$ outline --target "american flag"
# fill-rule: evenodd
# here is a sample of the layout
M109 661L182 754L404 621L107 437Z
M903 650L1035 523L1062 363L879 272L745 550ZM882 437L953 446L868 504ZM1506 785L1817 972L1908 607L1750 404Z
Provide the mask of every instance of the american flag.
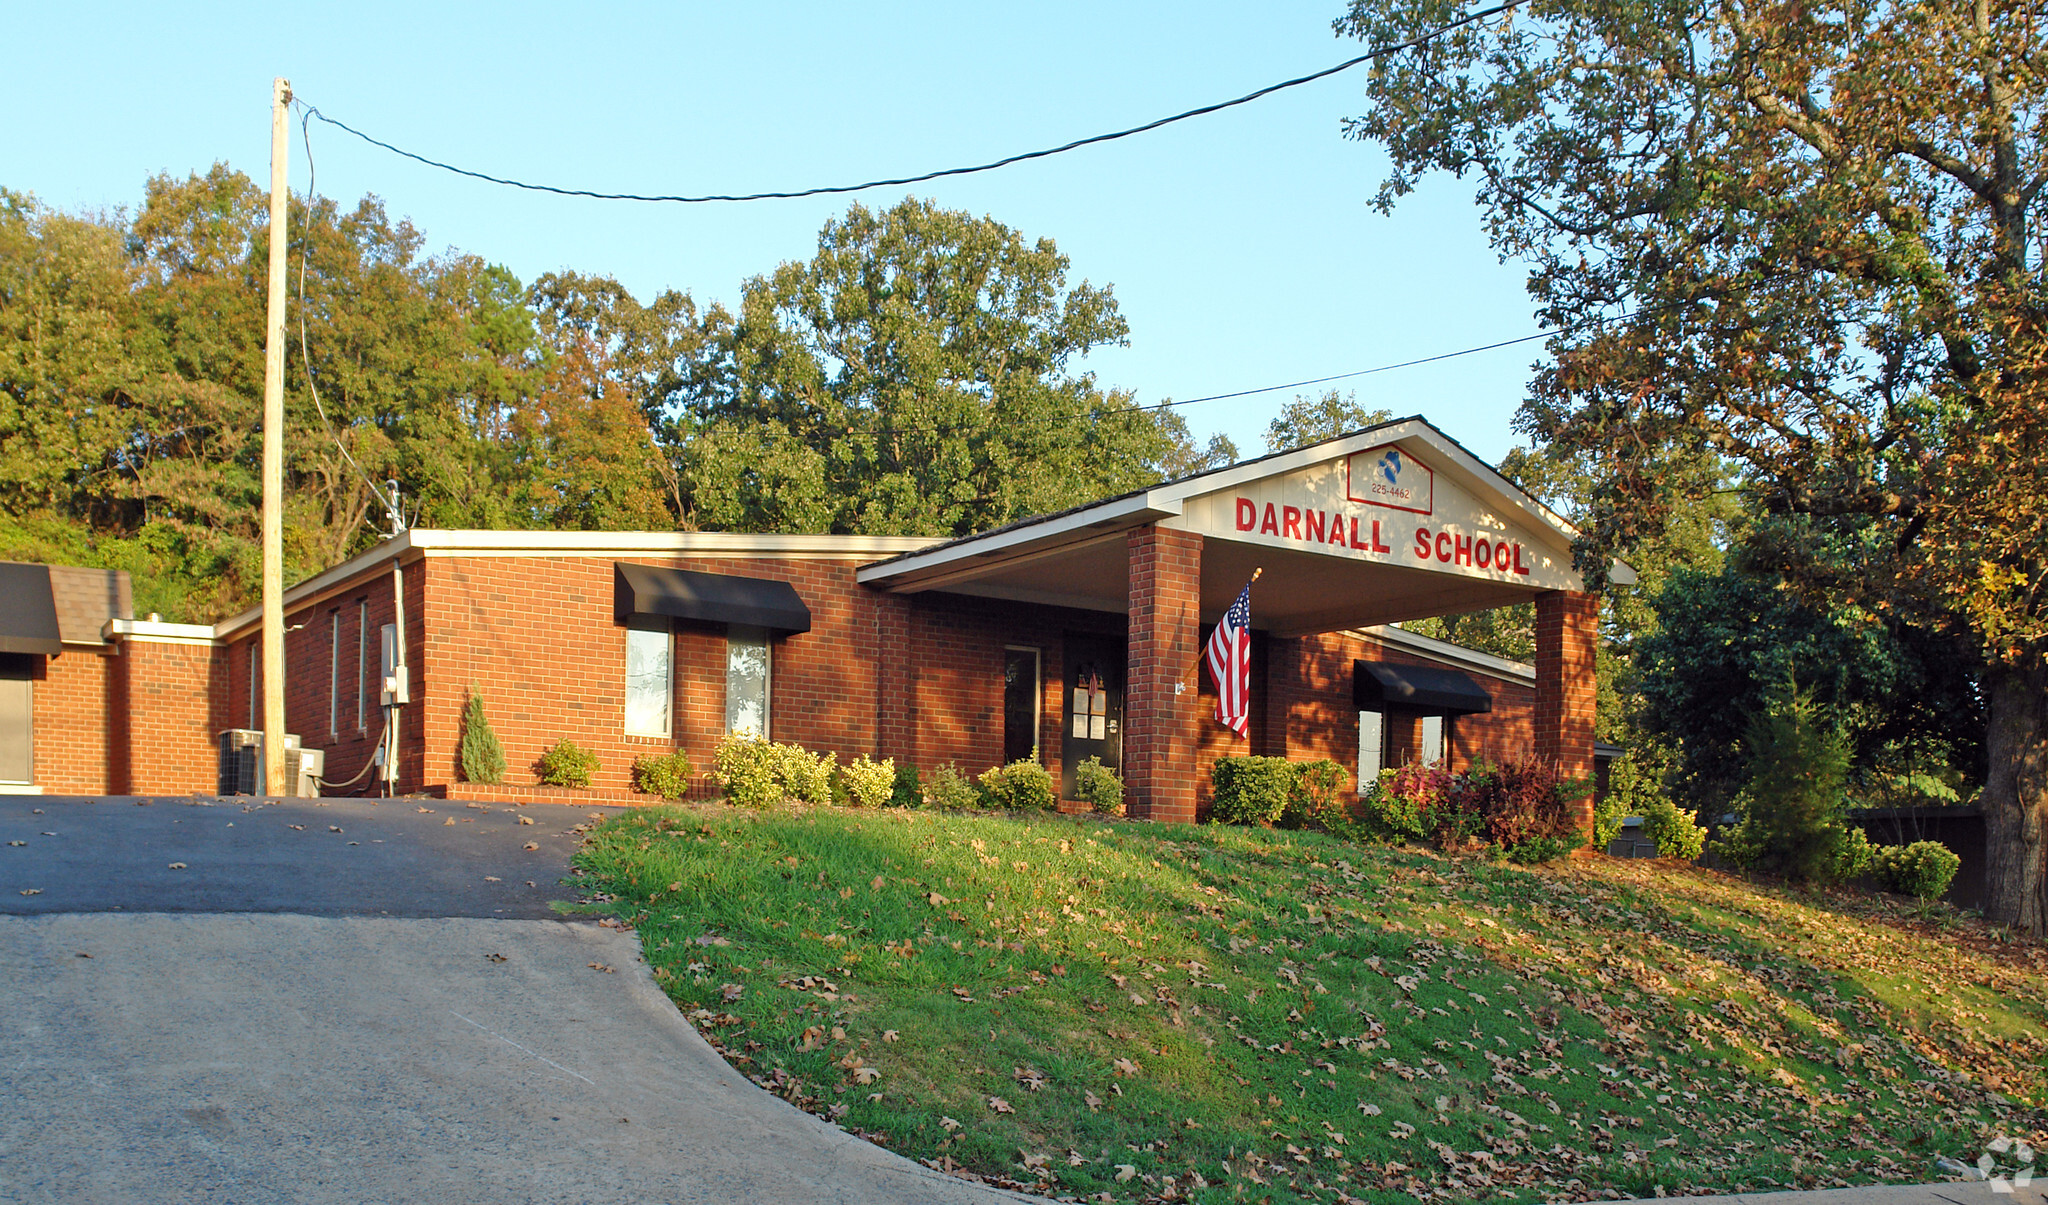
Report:
M1242 737L1247 736L1249 723L1250 648L1249 582L1212 633L1206 649L1207 662L1218 689L1216 720Z

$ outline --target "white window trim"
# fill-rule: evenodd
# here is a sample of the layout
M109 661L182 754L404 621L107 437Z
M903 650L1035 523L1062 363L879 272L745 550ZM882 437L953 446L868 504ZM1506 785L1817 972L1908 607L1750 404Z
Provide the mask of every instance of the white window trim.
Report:
M356 668L354 689L356 716L356 731L360 734L366 733L368 713L365 684L368 666L367 659L367 600L358 600L358 634Z

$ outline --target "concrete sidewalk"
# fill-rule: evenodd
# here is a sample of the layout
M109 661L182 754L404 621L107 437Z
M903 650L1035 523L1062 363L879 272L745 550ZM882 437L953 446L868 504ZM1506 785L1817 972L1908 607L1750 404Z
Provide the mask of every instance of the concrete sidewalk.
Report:
M585 924L469 919L322 918L299 915L67 915L0 917L0 1203L367 1205L373 1203L897 1202L944 1205L1024 1199L941 1175L859 1140L755 1088L714 1053L651 982L632 935Z
M2042 1205L2048 1198L2042 1191L2042 1181L2038 1179L2033 1185L2013 1191L2000 1193L1993 1184L1982 1182L1943 1183L1920 1185L1869 1186L1843 1189L1679 1198L1691 1205Z

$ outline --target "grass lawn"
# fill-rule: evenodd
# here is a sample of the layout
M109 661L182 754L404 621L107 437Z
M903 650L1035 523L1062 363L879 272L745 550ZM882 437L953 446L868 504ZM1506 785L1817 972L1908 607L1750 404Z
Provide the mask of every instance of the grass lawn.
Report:
M576 863L587 900L637 927L656 980L729 1059L766 1088L906 1156L1057 1196L1125 1200L1553 1200L1937 1179L1936 1155L1973 1162L1995 1134L2048 1140L2048 948L1944 911L1918 913L1876 896L1802 894L1680 866L1597 859L1532 870L1349 845L1310 833L921 812L674 807L630 811L594 828Z

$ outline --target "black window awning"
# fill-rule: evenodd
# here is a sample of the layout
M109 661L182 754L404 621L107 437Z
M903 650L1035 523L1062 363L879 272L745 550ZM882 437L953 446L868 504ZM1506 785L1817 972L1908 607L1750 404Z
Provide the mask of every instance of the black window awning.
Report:
M812 625L810 612L790 582L625 563L615 563L615 618L622 623L637 615L687 619L757 626L787 633L809 632Z
M40 564L0 563L0 653L56 655L62 651L61 636L48 567Z
M1468 675L1458 671L1437 667L1359 660L1354 663L1354 702L1360 710L1369 710L1391 705L1450 715L1491 712L1491 696Z

